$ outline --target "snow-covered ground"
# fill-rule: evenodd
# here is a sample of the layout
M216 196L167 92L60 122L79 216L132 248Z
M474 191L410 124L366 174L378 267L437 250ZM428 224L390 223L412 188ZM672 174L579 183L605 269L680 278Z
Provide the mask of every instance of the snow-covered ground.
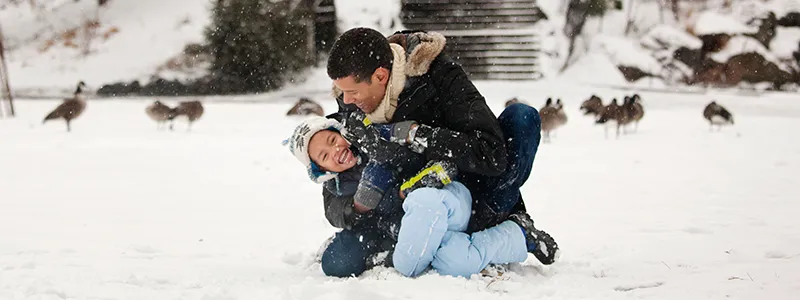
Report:
M60 121L41 125L41 119L58 101L19 100L17 118L0 121L0 299L538 299L793 299L800 291L800 264L799 197L800 145L794 137L800 125L800 103L790 94L770 94L759 98L720 94L672 94L642 93L646 114L637 133L605 140L602 129L578 112L579 103L594 92L607 100L625 95L623 91L552 83L477 83L498 115L505 100L516 95L540 107L546 97L562 97L570 120L550 144L542 144L531 178L523 188L524 198L539 227L551 232L563 248L562 262L544 268L533 257L501 278L453 278L429 274L409 280L388 269L374 270L357 279L326 279L312 257L324 239L336 231L324 219L319 187L308 180L300 165L280 143L300 119L284 117L292 102L254 103L206 102L206 114L188 133L182 123L174 132L158 131L143 111L150 100L91 100L84 116L76 121L69 135ZM736 126L711 133L700 112L712 98L735 113ZM334 108L332 101L322 101L327 112ZM173 106L174 99L160 99Z

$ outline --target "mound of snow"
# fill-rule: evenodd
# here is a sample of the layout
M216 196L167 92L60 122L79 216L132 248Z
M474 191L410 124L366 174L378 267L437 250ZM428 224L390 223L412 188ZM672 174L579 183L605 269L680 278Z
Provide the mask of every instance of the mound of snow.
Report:
M790 12L800 12L800 0L768 0L763 3L764 7L769 10L775 13L777 18L781 18Z
M732 3L732 8L731 15L736 18L741 22L746 23L754 19L759 18L767 18L768 13L772 11L769 6L764 3L758 1L752 0L738 2Z
M617 66L622 66L635 67L647 73L657 75L662 73L663 69L662 65L645 49L640 46L635 42L629 39L620 37L611 37L605 36L596 40L599 46L607 55L612 63Z
M206 1L184 0L161 1L157 0L141 0L137 1L110 1L98 11L94 1L50 1L35 9L26 4L10 5L1 11L0 18L9 44L8 59L10 81L15 88L44 87L72 88L79 79L92 86L115 81L147 78L170 58L179 53L190 43L199 43L203 41L203 31L209 22L209 5ZM95 36L91 41L89 55L84 55L83 43L86 39L82 27L97 15L99 19ZM71 31L74 37L64 36Z
M798 50L798 45L800 42L800 28L792 27L776 27L776 34L770 44L770 49L774 55L781 59L793 59L792 53Z
M605 54L596 52L584 55L577 60L573 65L560 75L561 78L576 82L585 83L605 85L625 85L628 83L620 71Z
M725 33L730 34L753 33L757 32L757 28L751 27L746 25L742 22L733 17L728 15L724 15L711 11L707 11L700 14L694 22L694 34L699 36L700 35L716 34Z
M739 54L754 52L760 54L767 60L775 64L783 70L790 73L792 71L784 64L771 52L767 49L758 41L752 38L744 36L735 36L730 39L725 47L720 51L709 55L709 57L718 62L723 63L727 62L732 57Z
M698 38L685 31L679 29L672 26L664 25L660 25L651 29L646 35L641 38L641 44L646 47L654 49L659 49L677 47L686 47L692 49L698 49L702 47L702 41Z

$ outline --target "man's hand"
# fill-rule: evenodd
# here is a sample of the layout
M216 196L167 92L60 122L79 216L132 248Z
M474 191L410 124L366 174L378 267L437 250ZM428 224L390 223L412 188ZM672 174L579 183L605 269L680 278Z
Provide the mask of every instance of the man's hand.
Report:
M342 135L350 142L354 145L371 160L375 161L380 164L387 164L396 167L396 165L389 163L396 159L400 145L381 138L378 128L372 124L370 120L360 111L354 111L347 116L343 122L343 130Z
M410 144L413 140L413 136L416 131L418 124L414 121L401 121L401 122L386 124L373 124L378 130L382 138L391 142L397 143L401 145L406 145Z
M427 164L425 168L416 175L402 183L400 187L400 195L403 199L410 193L417 189L422 187L441 188L455 180L456 180L457 170L456 166L450 162L440 161L432 161Z

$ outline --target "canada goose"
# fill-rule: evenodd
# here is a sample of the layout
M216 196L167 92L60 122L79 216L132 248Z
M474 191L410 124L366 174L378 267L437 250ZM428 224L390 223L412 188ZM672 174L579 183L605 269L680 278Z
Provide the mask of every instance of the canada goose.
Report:
M562 99L558 99L555 106L556 107L558 111L556 115L559 122L561 126L565 125L567 123L568 119L566 114L563 108L563 104L561 100Z
M565 124L566 120L561 118L559 115L560 110L558 105L554 105L551 98L548 98L544 107L542 107L539 111L541 119L541 124L542 132L544 133L543 138L543 142L550 142L550 134L555 130Z
M616 136L618 139L620 132L620 127L624 124L625 114L622 109L617 103L617 99L615 97L610 104L604 107L602 111L596 120L596 124L605 124L605 135L607 139L607 131L609 126L616 126Z
M519 103L523 103L524 105L524 102L520 100L516 97L510 99L505 102L505 107L508 107L514 104Z
M197 120L202 116L204 112L204 108L201 102L197 101L188 101L184 102L180 102L178 106L174 108L172 114L168 119L174 123L174 119L179 116L186 116L188 120L188 131L190 131L192 126L193 122ZM173 128L173 124L170 124L170 130L174 129Z
M589 99L585 100L580 107L580 110L584 112L584 115L593 115L598 118L602 112L604 107L601 98L593 94Z
M72 97L63 99L63 103L45 117L43 121L43 124L50 120L61 118L66 121L67 131L71 133L71 121L79 117L85 109L86 105L86 101L83 95L83 89L87 85L82 81L80 81Z
M299 99L299 101L287 112L286 116L293 115L310 115L312 114L320 116L324 116L324 111L322 107L317 103L307 98L304 97Z
M166 122L170 120L173 114L173 109L159 101L155 101L145 109L146 113L153 121L157 122L157 128L160 129Z
M635 94L628 99L627 107L625 108L629 118L631 122L635 122L635 131L639 132L638 131L638 125L640 121L644 115L644 110L643 106L641 102L641 97L637 94Z
M703 113L704 118L709 121L710 126L708 130L713 130L713 125L718 125L718 132L723 125L734 124L733 116L729 111L714 101L713 101L707 105L704 110Z

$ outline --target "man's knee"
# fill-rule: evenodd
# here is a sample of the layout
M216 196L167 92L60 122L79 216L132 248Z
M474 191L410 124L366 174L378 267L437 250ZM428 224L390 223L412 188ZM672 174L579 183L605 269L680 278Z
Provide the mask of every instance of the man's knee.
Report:
M366 252L358 234L349 230L343 230L335 235L335 236L324 252L321 258L321 263L322 269L325 275L330 276L341 277L358 276L366 270Z
M498 119L502 125L516 129L526 129L541 128L541 118L539 113L536 108L522 103L517 103L509 106L503 111Z

